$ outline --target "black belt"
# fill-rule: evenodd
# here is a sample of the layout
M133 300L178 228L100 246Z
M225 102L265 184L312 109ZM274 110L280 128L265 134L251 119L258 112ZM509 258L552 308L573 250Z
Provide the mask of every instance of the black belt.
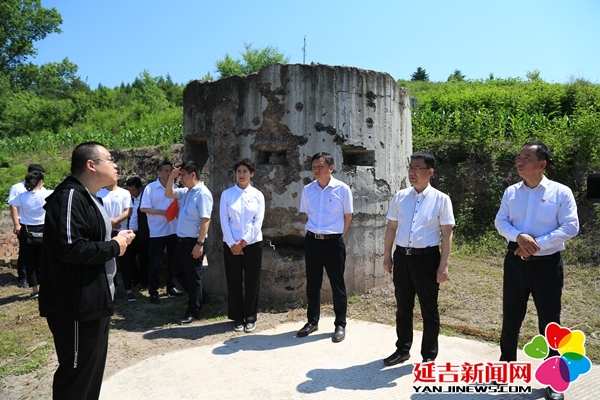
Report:
M533 261L548 260L553 259L556 255L560 253L561 252L557 252L550 255L538 256L532 256L534 255L524 258L526 257L519 256L514 254L514 251L519 247L517 243L515 242L510 241L508 245L508 249L509 253L516 257L520 258L524 261Z
M316 234L310 231L307 231L307 236L314 237L312 238L320 240L331 239L338 239L343 235L339 234Z
M407 248L399 246L397 246L395 251L399 251L401 255L411 256L414 255L425 255L429 254L438 253L439 255L439 246L434 246L423 248Z
M531 261L548 260L553 259L559 252L551 254L552 255L538 256L530 256L526 258L523 258L525 257L515 255L513 251L512 253L512 250L508 250L516 257L520 257L522 261Z
M198 241L198 238L186 237L178 237L178 240L181 242L194 242Z

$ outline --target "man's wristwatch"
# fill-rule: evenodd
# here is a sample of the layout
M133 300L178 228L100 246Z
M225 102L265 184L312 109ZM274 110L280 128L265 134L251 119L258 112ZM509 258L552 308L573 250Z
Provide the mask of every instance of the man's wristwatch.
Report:
M198 240L196 244L202 247L203 247L204 243L204 242L199 241Z

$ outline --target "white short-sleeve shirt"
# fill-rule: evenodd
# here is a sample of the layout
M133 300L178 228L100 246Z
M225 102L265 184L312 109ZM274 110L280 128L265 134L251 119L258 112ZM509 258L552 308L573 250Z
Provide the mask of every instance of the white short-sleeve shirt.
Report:
M177 234L179 237L194 238L198 237L200 224L203 217L210 219L213 206L213 196L204 183L200 182L190 189L186 188L177 188L174 192L178 199L179 203L179 212L177 220Z
M9 203L9 204L19 208L20 212L19 216L21 225L40 225L44 224L45 214L45 209L43 208L46 202L46 197L50 195L53 191L42 187L41 189L30 191L26 191L13 198Z
M144 193L141 201L140 208L150 208L158 210L166 210L172 202L174 200L165 196L165 189L158 179L157 180L148 184L144 190ZM164 215L159 215L147 214L148 224L151 238L168 236L176 233L177 223L177 218L169 222Z
M343 234L345 220L344 215L353 213L353 201L351 189L347 184L333 177L332 176L328 184L324 189L320 187L317 180L315 180L303 188L300 205L300 212L308 214L308 220L306 226L306 230L318 234Z
M105 188L102 189L97 192L96 197L101 198L103 203L104 208L110 218L115 218L121 215L127 208L131 208L131 194L125 189L117 187L115 190L110 191ZM120 227L116 230L113 226L113 230L121 231L126 229L126 219L120 223Z
M23 181L16 184L12 185L10 189L9 190L8 199L9 205L11 200L12 200L22 193L26 192L27 191L25 187L25 181ZM20 206L15 206L17 209L19 216L20 214Z
M398 227L396 233L395 244L402 247L415 248L423 248L440 245L441 226L449 225L454 226L455 222L450 197L429 185L420 194L412 187L401 190L394 195L386 218L391 221L398 221Z

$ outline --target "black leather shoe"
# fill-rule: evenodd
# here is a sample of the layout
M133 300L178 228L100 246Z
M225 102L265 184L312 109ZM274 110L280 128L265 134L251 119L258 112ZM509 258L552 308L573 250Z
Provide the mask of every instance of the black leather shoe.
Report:
M180 290L175 287L174 287L167 292L169 296L177 296L175 297L183 296L184 292Z
M422 363L425 363L434 362L435 360L431 358L424 358L422 361Z
M302 329L298 331L296 336L299 337L305 337L314 332L318 330L318 325L314 325L310 323L307 323Z
M545 398L548 400L564 400L564 394L559 392L554 391L551 387L547 387Z
M196 319L198 319L198 315L190 312L186 312L186 314L180 320L180 324L186 324L190 323Z
M341 326L336 326L335 330L332 336L332 340L335 344L336 343L343 341L345 337L345 328Z
M159 294L153 294L151 295L150 296L150 300L149 298L150 303L154 304L158 304L160 303L160 299L158 295Z
M403 354L398 351L397 351L392 354L392 355L388 357L383 360L384 365L388 366L392 366L406 361L410 358L410 354L408 353Z

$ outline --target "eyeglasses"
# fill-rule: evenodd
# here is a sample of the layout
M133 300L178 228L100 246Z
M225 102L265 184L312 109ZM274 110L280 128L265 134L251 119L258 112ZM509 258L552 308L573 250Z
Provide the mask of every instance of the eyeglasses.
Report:
M93 161L101 161L105 162L109 164L117 165L114 160L114 159L111 158L109 159L94 158Z
M410 172L418 172L422 170L427 170L431 168L427 167L418 167L408 166L407 169Z

